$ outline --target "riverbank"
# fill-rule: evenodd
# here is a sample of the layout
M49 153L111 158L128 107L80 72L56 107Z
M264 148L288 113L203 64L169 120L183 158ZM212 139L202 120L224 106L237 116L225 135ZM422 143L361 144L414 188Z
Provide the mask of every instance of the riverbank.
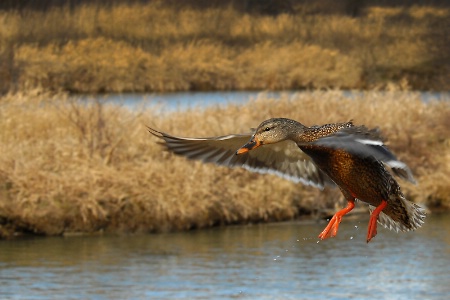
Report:
M446 5L424 6L383 6L384 1L358 5L353 14L343 12L343 5L319 0L313 5L307 2L291 1L290 8L270 14L259 11L238 9L234 1L227 5L193 5L196 1L188 1L180 6L180 2L164 1L151 1L147 3L136 1L82 2L47 7L38 5L17 9L0 10L0 93L39 87L55 91L67 91L77 93L209 90L276 90L318 88L369 89L393 85L421 90L450 90L447 29L450 25L450 10Z
M450 118L450 105L448 101L422 103L419 93L383 92L366 92L355 95L354 99L345 98L340 91L308 92L276 100L262 96L244 105L230 105L224 108L212 107L201 110L192 110L163 116L149 109L135 113L123 107L103 105L95 101L89 106L70 100L66 94L51 94L38 90L26 93L9 94L0 98L0 227L0 236L5 237L23 233L50 235L102 232L155 232L191 229L230 224L288 220L344 205L338 190L321 191L272 176L262 176L238 169L229 169L187 160L166 153L146 129L146 124L180 136L213 136L247 131L269 117L280 116L296 119L307 125L352 120L357 124L364 124L370 127L379 126L388 140L388 145L398 157L410 166L419 184L400 182L408 199L426 206L432 211L450 208Z

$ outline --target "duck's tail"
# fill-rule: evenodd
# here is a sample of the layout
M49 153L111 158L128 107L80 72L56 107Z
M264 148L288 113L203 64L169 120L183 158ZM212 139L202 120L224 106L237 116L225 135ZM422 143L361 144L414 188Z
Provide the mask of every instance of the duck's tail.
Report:
M414 203L405 199L404 195L399 191L396 193L391 195L391 198L388 202L388 206L379 214L378 222L386 228L397 232L402 231L409 231L414 230L422 226L423 223L426 216L426 212L425 209ZM371 213L376 208L372 206L368 206Z

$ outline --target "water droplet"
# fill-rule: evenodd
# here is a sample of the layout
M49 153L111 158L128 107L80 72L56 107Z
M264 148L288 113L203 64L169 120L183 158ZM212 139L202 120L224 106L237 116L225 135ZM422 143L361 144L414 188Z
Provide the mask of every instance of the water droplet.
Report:
M320 241L319 239L317 242L317 245Z
M351 236L350 239L351 241L353 238L353 236Z

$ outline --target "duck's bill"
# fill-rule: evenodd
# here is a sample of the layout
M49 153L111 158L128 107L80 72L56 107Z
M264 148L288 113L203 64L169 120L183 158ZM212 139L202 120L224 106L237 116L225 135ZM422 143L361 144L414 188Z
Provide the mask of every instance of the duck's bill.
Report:
M249 142L237 150L236 153L237 155L245 153L258 147L262 144L260 141L254 138L252 138Z

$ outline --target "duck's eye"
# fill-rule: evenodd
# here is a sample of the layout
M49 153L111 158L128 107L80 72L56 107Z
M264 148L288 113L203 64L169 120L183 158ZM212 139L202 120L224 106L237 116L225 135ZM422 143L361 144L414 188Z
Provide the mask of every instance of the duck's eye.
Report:
M266 131L270 131L272 129L269 127L267 127L263 130Z

